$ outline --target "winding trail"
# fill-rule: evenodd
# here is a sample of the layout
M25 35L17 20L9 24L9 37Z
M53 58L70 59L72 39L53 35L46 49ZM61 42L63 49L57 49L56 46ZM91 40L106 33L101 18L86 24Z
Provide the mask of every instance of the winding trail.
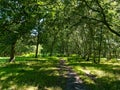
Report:
M66 61L61 59L59 63L59 72L60 76L66 77L67 79L66 83L65 90L86 90L85 87L84 83L83 82L79 76L78 76L76 72L73 71L72 67L68 66L66 63Z

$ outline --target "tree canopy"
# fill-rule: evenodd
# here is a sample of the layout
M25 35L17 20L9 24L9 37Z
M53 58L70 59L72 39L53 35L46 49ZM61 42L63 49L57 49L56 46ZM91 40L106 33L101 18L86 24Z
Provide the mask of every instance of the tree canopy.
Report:
M73 54L77 54L88 59L91 55L94 59L101 56L101 55L106 58L108 54L115 55L119 52L119 44L120 30L119 32L120 26L120 1L118 0L0 0L0 47L7 47L11 48L10 55L10 61L14 61L14 57L16 45L18 43L21 41L21 43L26 42L26 44L24 43L26 45L30 45L31 40L33 45L37 44L36 45L36 54L38 53L38 49L39 43L43 48L42 53L49 53L49 55L53 55L54 53L59 54L68 55ZM38 34L34 37L38 37L37 38L35 43L31 35L32 30L36 30Z

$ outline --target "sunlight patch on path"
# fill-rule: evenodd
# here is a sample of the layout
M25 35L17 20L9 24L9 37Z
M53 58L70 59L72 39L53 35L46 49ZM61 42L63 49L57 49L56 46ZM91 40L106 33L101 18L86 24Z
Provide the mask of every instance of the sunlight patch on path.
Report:
M45 87L45 90L62 90L62 88L58 87L51 87L49 88Z

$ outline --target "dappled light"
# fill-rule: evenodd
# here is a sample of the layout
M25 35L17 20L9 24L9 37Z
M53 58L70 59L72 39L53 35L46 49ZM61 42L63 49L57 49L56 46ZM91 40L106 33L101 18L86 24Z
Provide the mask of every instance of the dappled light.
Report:
M60 78L55 64L51 62L53 61L51 60L52 61L45 60L47 61L42 60L36 61L35 60L31 62L26 61L25 63L23 62L18 62L10 64L5 64L7 65L0 66L0 79L1 77L0 82L1 83L0 86L2 90L5 89L13 89L13 90L17 89L21 90L19 89L27 89L29 90L29 88L32 90L42 90L46 88L50 88L46 90L55 90L56 87L58 90L62 90L64 86L64 83L62 86L61 83L58 81L62 78ZM61 80L65 80L65 78L64 78Z
M0 0L0 90L120 90L120 28L120 0Z
M119 90L120 86L119 87L120 79L120 62L117 62L113 64L111 61L111 63L109 62L105 62L100 64L96 64L89 62L85 62L75 63L77 62L71 63L70 61L70 66L73 66L75 71L80 75L81 79L83 79L85 82L88 89L89 90Z
M6 63L3 60L7 58L1 58L1 59L3 62L0 63L1 64L0 69L0 89L10 89L17 90L15 89L22 90L20 89L31 90L66 90L67 86L67 82L69 83L67 79L70 72L74 74L72 71L76 72L78 76L75 77L77 81L78 77L80 77L79 80L82 80L83 83L81 87L83 88L83 86L85 90L102 90L100 89L108 90L106 89L113 90L119 90L120 76L120 62L112 60L110 61L105 62L105 61L99 64L95 64L89 61L86 62L83 60L82 59L77 61L72 58L72 63L69 59L69 57L63 57L59 58L54 56L55 57L43 57L39 58L25 57L16 57L16 62L10 63ZM65 66L60 66L58 65L62 65L59 60L64 60ZM72 70L69 69L74 69ZM63 70L61 71L58 70ZM114 84L114 88L113 86Z

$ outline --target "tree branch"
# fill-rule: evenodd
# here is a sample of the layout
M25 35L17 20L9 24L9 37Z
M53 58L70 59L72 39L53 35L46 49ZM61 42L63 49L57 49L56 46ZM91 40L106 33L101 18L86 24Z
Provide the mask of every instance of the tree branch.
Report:
M82 1L85 2L86 6L93 11L97 12L101 12L100 11L95 9L90 6L89 5L87 1L85 0Z
M97 5L98 5L101 10L101 13L103 17L103 23L109 30L111 32L120 37L120 33L119 33L111 28L109 23L107 22L106 17L104 10L100 4L98 0L96 0Z

